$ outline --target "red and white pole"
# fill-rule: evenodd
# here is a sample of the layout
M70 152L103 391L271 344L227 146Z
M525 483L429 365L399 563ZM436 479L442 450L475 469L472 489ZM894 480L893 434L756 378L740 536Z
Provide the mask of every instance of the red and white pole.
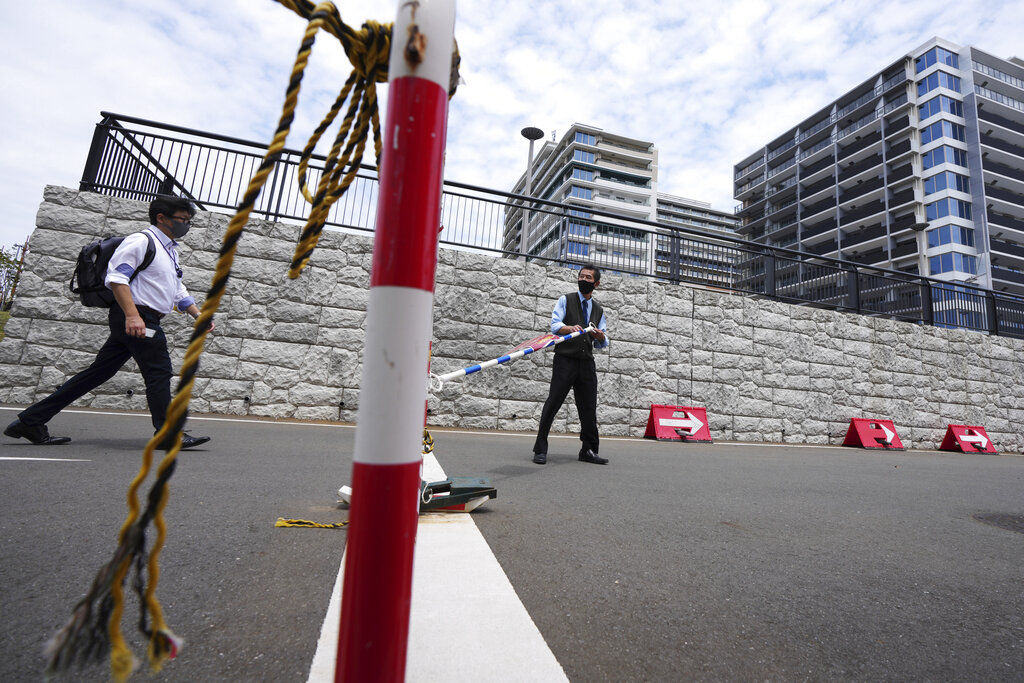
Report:
M379 199L369 295L353 469L351 504L335 682L404 681L410 613L414 545L417 526L424 405L427 398L426 354L432 333L432 304L437 257L438 233L455 15L455 0L401 1L392 32L388 104L379 177Z

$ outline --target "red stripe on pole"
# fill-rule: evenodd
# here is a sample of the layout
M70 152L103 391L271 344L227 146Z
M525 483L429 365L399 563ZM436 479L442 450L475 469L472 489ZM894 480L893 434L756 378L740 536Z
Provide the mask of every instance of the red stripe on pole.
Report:
M418 288L433 293L436 267L443 162L447 121L447 93L437 84L424 78L406 77L397 79L389 85L387 123L383 138L384 151L379 174L380 190L370 286L396 286Z
M355 462L353 466L352 495L343 591L344 600L339 636L335 683L351 682L401 681L404 677L410 613L414 543L418 520L418 506L420 479L420 462L397 465L373 465Z

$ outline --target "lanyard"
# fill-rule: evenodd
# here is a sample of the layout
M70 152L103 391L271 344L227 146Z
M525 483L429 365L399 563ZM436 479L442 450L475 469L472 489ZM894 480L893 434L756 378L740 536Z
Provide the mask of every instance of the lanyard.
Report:
M171 259L175 269L176 274L179 280L183 277L183 272L179 265L174 251L171 249L157 236L158 241ZM177 244L173 240L170 244Z

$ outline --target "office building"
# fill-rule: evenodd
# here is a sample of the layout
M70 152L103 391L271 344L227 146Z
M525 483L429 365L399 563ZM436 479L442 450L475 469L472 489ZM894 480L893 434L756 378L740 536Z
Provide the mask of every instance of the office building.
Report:
M512 207L506 213L502 248L509 253L582 264L589 261L609 270L637 274L654 274L666 277L725 278L729 267L721 262L729 257L724 251L698 247L669 226L693 228L711 234L732 234L739 221L733 214L712 209L707 203L658 193L658 151L652 142L611 134L595 127L576 123L558 140L545 141L533 157L532 173L522 175L511 192L562 204L570 208L543 207ZM527 224L525 248L522 241L523 226Z
M757 242L888 269L921 274L952 282L963 282L1013 294L1024 294L1024 60L999 58L975 48L935 38L907 54L768 142L734 166L734 187L741 236ZM956 311L950 311L949 324L959 324Z

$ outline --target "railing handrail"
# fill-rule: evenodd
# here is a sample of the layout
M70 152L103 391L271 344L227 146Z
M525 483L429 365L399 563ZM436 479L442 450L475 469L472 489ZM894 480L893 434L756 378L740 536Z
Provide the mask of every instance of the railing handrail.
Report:
M478 224L474 220L461 223L459 230L467 229L468 240L459 241L458 230L454 240L443 234L442 242L456 246L509 255L519 254L507 249L508 211L523 210L552 215L556 220L568 218L570 210L582 210L602 222L655 235L666 235L674 239L687 239L711 249L731 249L742 259L763 259L799 264L803 267L819 266L830 269L838 276L844 272L857 279L882 278L901 285L920 285L923 290L937 287L946 290L952 288L966 296L1024 307L1024 297L989 290L972 283L945 280L861 263L848 259L821 256L810 251L752 241L736 235L708 231L701 228L624 215L594 206L582 206L445 179L443 184L445 195L480 202L469 206L472 212L486 212L485 220ZM164 174L164 182L172 182L185 193L190 192L144 145L145 139L169 141L180 145L179 149L200 149L196 156L219 154L232 155L244 165L263 155L268 145L259 142L103 111L103 121L97 124L97 139L101 141L110 133L101 133L102 129L118 131L118 138L138 149L145 161ZM751 289L751 279L759 276L753 272L740 272L744 262L737 262L737 281L724 285L716 280L715 286L726 286L738 292L760 293L779 299L803 301L811 306L821 302L816 299L796 299L791 295L776 292L776 276L773 271L764 285L765 291ZM278 209L262 209L260 213L289 220L299 220L305 204L293 201L291 194L287 196L290 205L281 210L280 199L296 191L293 184L286 187L283 173L281 186L265 189L268 208L277 201ZM361 203L353 204L358 210L347 214L343 220L357 222L334 222L330 224L364 231L373 229L372 210L362 213L370 200L364 198ZM239 175L232 176L222 167L209 163L208 157L202 181L194 174L192 186L204 196L213 197L215 193L207 183L206 172L221 173L221 185L227 179L236 184L247 169L240 169ZM116 192L152 194L152 190L140 190L136 187L120 187L101 182L100 170L91 157L85 174L94 173L92 178L83 177L83 185ZM567 250L554 256L533 254L528 257L544 261L575 263L579 254ZM358 177L371 182L377 179L377 167L361 163ZM281 168L296 164L302 153L285 148ZM636 274L664 280L663 266L653 262L649 270ZM211 206L229 208L233 205L217 190L216 197L208 200ZM684 276L678 264L673 264L671 281L681 281L692 276ZM589 244L577 235L557 238L564 248L568 240L578 244ZM249 148L244 150L217 147L211 141ZM182 179L188 179L191 160L189 155L189 161L181 169ZM632 264L612 265L606 267L631 272ZM163 134L188 135L192 140L177 139ZM614 242L602 243L592 242L595 248L602 245L614 248ZM313 154L311 159L321 163L325 156ZM848 311L850 306L836 303L833 307ZM551 223L545 231L563 229ZM166 156L162 147L157 151L154 145L154 154ZM1024 325L1013 318L1013 329ZM891 223L883 218L883 227L892 228ZM906 310L892 314L906 317ZM140 163L143 159L128 159L132 163ZM455 202L459 211L466 205ZM927 323L929 318L922 312L922 320ZM132 139L134 135L143 136L140 140ZM486 231L501 230L496 235ZM148 129L135 131L136 126ZM204 197L196 197L198 204ZM861 310L859 303L853 310ZM795 163L795 159L782 165Z

